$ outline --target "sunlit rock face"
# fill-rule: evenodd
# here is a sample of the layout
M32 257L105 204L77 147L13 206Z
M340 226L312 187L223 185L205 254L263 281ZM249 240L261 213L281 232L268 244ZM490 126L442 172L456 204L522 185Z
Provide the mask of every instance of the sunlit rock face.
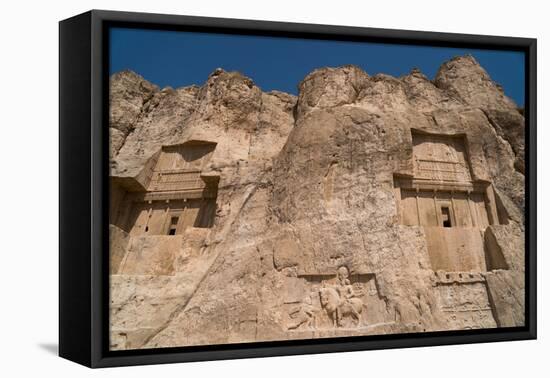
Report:
M416 68L401 79L381 74L372 77L356 66L316 69L302 80L297 97L281 92L263 92L252 80L236 72L214 71L202 86L160 89L130 71L116 74L111 77L111 268L111 349L128 349L312 338L519 326L524 324L524 117L471 55L445 62L432 82Z

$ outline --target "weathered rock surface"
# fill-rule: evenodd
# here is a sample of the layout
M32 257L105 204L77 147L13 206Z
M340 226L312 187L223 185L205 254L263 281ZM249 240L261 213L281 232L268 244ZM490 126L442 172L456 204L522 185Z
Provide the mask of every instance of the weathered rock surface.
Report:
M510 144L516 156L515 165L517 170L523 173L525 165L524 158L525 132L524 118L520 113L516 105L510 98L506 97L501 86L491 80L487 73L475 60L472 56L465 56L456 58L442 65L435 79L435 85L455 95L470 106L481 109L493 126L498 135Z
M145 167L162 147L192 141L216 142L215 150L202 168L202 177L219 177L215 217L212 228L189 227L182 235L135 235L131 225L112 223L111 300L111 348L126 349L273 340L513 326L524 324L523 212L524 202L524 118L473 57L465 56L443 64L433 82L417 70L399 79L386 75L370 76L356 66L317 69L300 82L298 98L281 92L263 92L251 80L238 73L215 70L203 86L160 90L133 73L123 72L111 77L111 176L117 180L141 179ZM435 270L427 236L440 233L424 225L405 224L400 213L403 206L395 178L414 179L418 174L414 137L417 133L464 139L471 181L488 189L483 200L489 221L483 226L470 203L469 212L474 220L466 231L478 235L482 268L465 271ZM331 295L340 295L340 301L331 312Z
M117 154L120 148L124 145L126 137L135 128L144 109L144 107L158 90L158 87L143 79L142 77L131 71L122 71L113 75L110 81L110 112L109 116L110 136L111 147L110 152L111 157Z

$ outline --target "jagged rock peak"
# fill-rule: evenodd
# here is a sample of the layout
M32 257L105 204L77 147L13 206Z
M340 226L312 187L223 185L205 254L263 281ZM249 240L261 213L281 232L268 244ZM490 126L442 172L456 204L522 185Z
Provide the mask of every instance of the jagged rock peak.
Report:
M445 62L441 65L441 68L448 67L461 67L459 66L466 67L481 67L479 63L472 54L465 54L463 55L457 55Z
M297 96L284 92L276 90L272 90L268 92L266 92L267 95L271 95L277 97L282 100L284 101L291 102L295 102Z
M128 134L133 130L145 104L158 92L159 88L131 70L124 70L113 74L110 78L110 83L109 87L110 95L110 105L109 109L111 142L110 145L110 156L116 155L123 144Z
M520 173L524 173L524 139L525 129L524 118L519 111L514 101L505 95L501 86L493 81L485 70L480 65L472 55L454 57L449 61L444 63L439 70L434 81L435 85L455 97L459 98L471 107L481 109L497 133L509 143L516 155L515 167Z
M116 72L111 75L111 78L130 77L132 77L138 79L143 80L143 77L134 71L130 69L123 69L123 70Z
M361 91L367 84L369 79L369 75L359 67L354 65L348 65L334 68L328 67L319 68L307 75L299 85L299 91L297 113L299 118L314 108L327 108L345 104L349 104L354 102Z
M129 91L137 89L141 90L145 92L151 92L158 91L159 87L145 79L140 75L133 71L128 69L126 69L115 73L111 75L110 79L110 83L111 87L119 88L124 90Z
M351 64L335 67L322 67L318 68L307 74L300 84L301 86L305 82L311 79L320 75L325 76L329 76L332 74L337 74L335 75L341 74L348 75L354 73L358 73L364 75L368 77L368 75L361 67Z
M193 84L192 85L179 87L177 88L176 89L177 92L190 93L198 93L201 87L197 85Z
M472 106L487 108L506 108L515 109L516 105L512 100L504 95L502 86L492 80L488 73L477 61L472 55L465 55L463 56L457 56L442 64L438 71L434 80L435 85L442 89L449 90L458 95Z
M233 84L239 83L243 83L251 89L255 84L252 79L248 77L237 71L226 71L221 68L216 68L208 77L206 84L206 86L210 86L218 82L229 82Z
M422 72L418 67L414 67L407 76L409 77L413 77L419 79L426 80L424 81L429 81L429 78L424 74Z
M444 83L447 81L457 79L459 80L468 78L472 80L475 79L479 81L491 81L490 77L473 56L468 54L469 55L456 56L441 65L436 75L435 80L436 83Z

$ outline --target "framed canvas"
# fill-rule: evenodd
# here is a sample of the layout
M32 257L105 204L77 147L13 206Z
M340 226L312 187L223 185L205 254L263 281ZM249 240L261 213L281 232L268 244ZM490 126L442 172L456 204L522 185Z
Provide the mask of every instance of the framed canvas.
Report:
M536 337L536 39L102 11L95 10L60 22L60 188L59 353L63 357L91 367L145 364L531 339Z

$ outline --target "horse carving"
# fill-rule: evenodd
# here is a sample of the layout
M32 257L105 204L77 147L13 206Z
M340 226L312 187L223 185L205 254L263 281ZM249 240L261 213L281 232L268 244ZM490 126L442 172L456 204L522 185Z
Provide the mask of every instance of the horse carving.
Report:
M337 290L331 287L325 287L320 289L319 293L320 295L320 301L322 306L333 323L334 328L342 326L342 318L349 315L356 321L356 325L359 325L361 315L363 307L363 302L358 298L342 298Z

